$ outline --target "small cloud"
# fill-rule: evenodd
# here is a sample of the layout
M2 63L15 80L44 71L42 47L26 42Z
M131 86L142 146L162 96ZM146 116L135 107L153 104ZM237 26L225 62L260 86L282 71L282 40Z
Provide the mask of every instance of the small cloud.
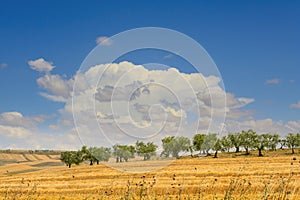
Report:
M49 127L49 129L57 131L58 130L60 130L60 127L56 125L50 124Z
M54 67L52 62L49 62L43 59L44 58L40 58L36 60L32 60L28 61L28 66L29 64L30 68L36 71L43 72L49 72L53 69L56 68Z
M295 83L297 81L293 80L289 80L290 83Z
M0 66L1 69L7 68L8 66L9 65L5 63L1 63Z
M293 108L299 108L300 110L300 101L297 101L299 102L295 104L291 104L290 107Z
M265 84L279 84L280 83L280 79L276 78L273 79L267 80L266 80Z
M109 37L103 36L99 36L101 37L96 38L96 43L101 45L104 46L110 46L114 43L113 42Z
M169 59L173 57L173 55L171 54L167 54L169 55L166 55L162 58L166 59Z

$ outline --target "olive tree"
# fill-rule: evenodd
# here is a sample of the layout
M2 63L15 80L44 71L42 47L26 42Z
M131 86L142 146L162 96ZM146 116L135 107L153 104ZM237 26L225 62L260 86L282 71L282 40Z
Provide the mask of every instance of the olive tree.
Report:
M230 133L228 136L228 138L230 141L232 145L235 149L236 154L237 153L240 152L240 148L242 144L241 134L239 133Z
M197 151L201 151L202 150L202 146L204 142L205 138L206 135L204 134L195 134L193 138L193 149Z
M300 136L299 132L298 134L289 133L286 137L286 145L290 148L292 149L292 154L296 153L294 152L294 148L298 147L299 145L300 147Z
M242 131L241 136L241 146L245 149L246 153L246 155L249 155L250 153L250 148L252 148L254 144L254 140L256 136L256 132L255 132L251 129L247 130L249 131Z
M98 163L96 164L98 165L100 161L106 161L106 163L109 159L111 155L111 150L110 148L102 147L91 147L90 146L89 151L92 156L93 163L94 162Z
M145 143L141 141L137 141L135 146L137 154L140 156L143 156L143 159L146 160L150 160L151 156L155 156L156 155L157 145L156 146L153 142L149 142L145 144Z
M189 151L190 145L190 141L188 138L182 137L177 137L171 136L162 139L163 147L163 151L161 154L161 156L168 157L171 155L172 157L179 158L179 153L183 151Z
M263 134L259 135L256 135L253 139L253 147L257 149L259 153L258 156L263 156L262 151L265 148L269 146L269 139L270 135L268 134Z
M206 152L207 155L209 155L209 151L214 148L214 146L217 140L217 134L213 133L210 133L206 135L204 141L202 145L202 149Z
M135 147L130 145L119 145L117 144L113 146L113 151L114 149L113 153L116 157L116 162L123 162L123 161L127 162L129 158L134 158L134 155L136 151L135 152Z
M60 160L66 164L70 169L73 163L74 164L79 165L82 161L83 163L82 152L80 151L69 151L65 152L62 152L61 155Z
M223 148L223 151L225 151L229 152L230 150L233 146L231 141L229 137L230 136L226 136L222 137L220 141Z
M217 139L213 147L214 152L215 150L214 158L215 158L219 157L217 155L219 150L220 151L224 151L224 149L222 145L221 139Z
M279 135L277 134L266 134L266 137L265 135L267 142L267 147L269 150L276 151L277 144L279 143Z

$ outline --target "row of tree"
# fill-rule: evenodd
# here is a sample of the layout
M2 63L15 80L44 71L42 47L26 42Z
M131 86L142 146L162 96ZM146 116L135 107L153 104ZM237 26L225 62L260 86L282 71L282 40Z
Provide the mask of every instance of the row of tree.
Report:
M82 150L74 151L61 152L61 161L65 163L69 168L74 164L78 165L84 161L88 161L92 165L95 163L99 164L100 160L106 162L113 156L116 158L116 162L127 162L129 158L134 158L136 154L143 157L145 160L149 160L152 156L156 155L157 147L158 146L151 142L146 143L137 141L135 146L129 145L117 145L119 144L114 145L112 149L103 147L92 147L88 148L84 146L80 149Z
M279 147L281 149L288 147L292 149L292 154L295 153L294 149L300 146L300 134L295 134L289 133L284 139L280 139L278 134L258 134L251 129L247 131L243 131L240 133L230 134L221 138L217 138L217 134L210 134L206 135L202 134L196 134L193 139L193 149L197 151L203 151L207 154L209 154L210 150L214 150L215 152L214 158L215 156L216 158L219 151L225 152L229 152L231 149L235 149L236 153L240 152L242 147L245 151L245 154L248 155L250 154L250 150L258 150L258 156L263 156L262 151L266 149L269 150L275 150Z
M89 161L90 163L90 165L92 165L96 162L98 165L100 161L108 161L111 156L111 150L110 148L100 147L92 147L88 148L85 146L83 146L81 150L76 151L72 151L62 152L61 155L61 161L63 162L70 168L72 164L74 164L78 165L83 162L85 161Z
M176 137L172 136L163 138L162 143L163 150L160 156L165 158L170 157L179 158L181 153L189 152L192 157L194 153L202 153L210 156L211 151L214 151L214 157L217 158L219 152L229 152L232 150L239 152L243 149L246 155L249 155L251 150L258 150L258 156L263 156L262 151L266 149L269 150L275 150L278 148L282 148L287 147L291 148L293 154L295 153L294 149L300 146L300 134L295 134L289 133L285 138L280 139L278 134L258 134L250 129L250 130L232 134L219 138L217 134L212 133L208 134L195 134L191 142L189 138L183 137ZM99 164L100 161L108 161L113 155L117 162L127 162L129 158L133 158L137 155L143 157L144 160L149 160L151 157L156 155L158 146L151 142L145 143L141 141L137 141L134 145L123 145L115 144L112 148L98 147L89 147L83 146L81 150L64 152L61 153L61 161L65 163L69 168L73 164L80 164L81 162L88 161L92 165L95 163Z

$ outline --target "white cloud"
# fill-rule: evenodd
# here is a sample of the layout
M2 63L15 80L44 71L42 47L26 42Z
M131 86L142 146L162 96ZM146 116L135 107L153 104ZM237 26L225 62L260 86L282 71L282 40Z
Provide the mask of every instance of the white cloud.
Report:
M226 124L226 127L224 131L228 133L235 133L244 130L252 129L258 133L269 133L278 134L282 137L286 135L290 132L295 133L299 132L300 128L300 121L289 121L285 123L281 121L274 121L270 118L258 120L252 119L254 118L250 118L242 121L231 120L227 120L225 124Z
M296 133L300 133L300 120L296 121L292 121L286 122L288 123L284 126L287 127L290 131L291 132Z
M3 146L3 148L8 148L12 147L20 149L31 149L42 148L56 144L55 142L49 145L49 138L54 137L49 134L42 134L39 127L41 125L48 119L52 118L54 116L37 115L39 116L25 116L18 112L5 112L0 114L0 135L1 137L0 146Z
M265 84L279 84L280 83L280 79L276 78L272 79L266 80Z
M251 115L251 111L237 112L240 107L241 108L254 101L254 99L248 98L237 98L232 94L228 94L227 100L228 104L226 111L226 92L220 87L220 78L213 76L206 77L201 74L187 74L181 73L176 69L171 68L166 70L149 70L140 65L135 65L128 62L122 62L118 64L107 64L94 66L85 72L75 76L82 81L77 82L81 88L75 91L75 101L66 101L65 107L61 112L71 117L72 107L75 112L75 117L77 120L78 130L84 132L84 136L97 137L94 132L100 128L92 122L98 120L102 129L112 133L107 136L113 141L119 140L124 131L137 136L145 136L158 131L162 134L174 135L175 134L192 135L197 129L197 119L202 128L215 127L214 130L218 129L225 113L231 113L231 117L246 116ZM100 74L101 76L100 82L96 88L96 85ZM212 115L218 118L217 120L211 120ZM200 106L200 115L197 104L198 102ZM113 126L118 123L118 127Z
M17 139L22 139L27 137L33 133L29 130L25 128L21 127L6 126L0 125L0 135L3 137L5 137Z
M31 69L41 72L49 72L55 68L55 67L52 62L45 61L43 58L40 58L36 60L32 60L28 61L28 65L29 65Z
M113 42L109 37L103 36L98 37L96 39L96 43L104 46L110 46L114 43Z
M49 126L49 130L50 129L55 131L60 130L60 127L57 125L50 124Z
M243 110L237 109L233 109L229 111L228 112L226 116L227 119L234 119L239 120L244 119L244 120L248 118L249 116L253 116L256 112L255 110Z
M232 109L239 108L241 108L255 101L255 99L251 98L236 98L234 94L228 93L226 94L227 100L227 106Z
M47 74L37 80L39 86L47 91L40 94L52 101L65 102L65 108L60 110L61 116L61 121L72 121L72 109L77 113L85 113L83 121L88 124L96 115L91 112L95 109L90 106L95 104L96 113L101 113L100 118L102 123L112 123L115 117L118 122L126 124L132 123L132 119L139 121L138 124L144 124L150 120L155 123L155 118L161 126L160 120L164 120L165 114L168 116L168 123L178 128L181 119L175 114L179 112L183 114L182 120L187 121L190 117L188 113L198 113L197 102L200 106L201 117L214 115L217 117L223 117L226 111L232 117L245 116L251 114L248 111L238 112L238 109L254 101L254 99L248 98L237 98L232 94L226 94L224 90L219 86L220 78L213 76L205 77L201 74L187 74L181 73L176 69L171 68L166 70L149 70L140 65L135 65L128 62L122 62L118 64L105 64L92 67L84 73L80 73L76 75L76 80L75 102L71 98L72 88L75 77L65 80L58 75ZM149 108L155 104L161 105L163 109L154 109L150 112ZM97 89L96 85L100 74L102 75ZM227 97L227 110L224 109L226 95ZM111 99L113 101L114 111L111 107ZM148 108L142 112L141 107ZM127 115L130 108L131 116ZM181 122L187 126L187 122ZM132 103L128 106L128 101Z
M256 120L251 117L256 112L252 110L245 110L246 106L254 101L254 98L237 97L233 94L225 92L220 85L220 78L213 76L205 76L199 73L191 74L180 73L177 69L155 70L149 70L145 67L127 62L123 62L116 64L104 64L95 66L82 73L78 73L69 79L49 73L42 75L36 82L44 90L41 95L49 100L64 103L64 107L59 110L59 115L56 123L51 122L48 129L57 133L44 133L38 129L30 129L36 126L44 120L37 120L38 116L28 117L16 112L0 114L0 124L3 130L0 134L18 138L26 136L25 146L31 147L68 148L78 148L81 144L78 139L76 130L78 130L83 143L87 145L100 145L111 146L110 142L115 143L135 142L139 138L145 138L160 144L162 137L179 134L191 138L196 131L203 133L211 126L211 131L218 131L223 124L222 117L227 114L224 133L253 129L260 133L278 133L297 132L300 127L300 121L291 121L286 123L269 119ZM77 126L75 129L73 122L73 110ZM76 90L73 92L73 85L76 78ZM19 129L22 134L18 135L15 128ZM212 120L212 114L217 118ZM19 144L13 140L12 144ZM35 122L28 123L29 119Z
M297 101L299 102L295 104L291 104L290 107L293 108L299 108L300 110L300 101Z
M8 64L4 63L1 63L0 65L0 69L3 69L8 67Z
M76 133L72 128L63 133L57 132L60 128L54 125L49 127L53 130L55 130L56 134L50 133L46 133L42 131L39 127L47 119L53 116L46 116L42 115L36 116L25 116L18 112L6 112L0 114L0 135L1 139L0 144L1 148L6 148L29 149L75 149L81 147L80 142L78 137ZM67 124L61 121L59 125L66 127Z
M47 98L53 101L60 102L64 102L67 100L66 99L70 98L72 90L73 85L73 81L72 79L68 80L64 80L63 78L58 75L47 74L37 79L38 86L46 90L49 93L40 93L43 97Z
M49 116L42 115L36 116L28 116L24 117L21 113L17 112L5 112L0 114L0 125L15 126L23 127L32 129L36 128L37 125L44 122L45 120L49 118Z

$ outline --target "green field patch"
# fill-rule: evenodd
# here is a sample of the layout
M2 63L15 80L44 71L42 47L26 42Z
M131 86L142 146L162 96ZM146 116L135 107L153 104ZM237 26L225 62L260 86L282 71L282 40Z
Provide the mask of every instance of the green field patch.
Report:
M42 169L36 168L31 168L33 169L29 169L16 171L5 173L8 175L20 174L25 173L33 172L41 170Z
M2 166L8 164L16 163L18 161L14 160L0 160L0 166Z
M32 165L30 166L37 167L44 167L59 166L63 166L64 164L60 162L44 162L40 163Z

